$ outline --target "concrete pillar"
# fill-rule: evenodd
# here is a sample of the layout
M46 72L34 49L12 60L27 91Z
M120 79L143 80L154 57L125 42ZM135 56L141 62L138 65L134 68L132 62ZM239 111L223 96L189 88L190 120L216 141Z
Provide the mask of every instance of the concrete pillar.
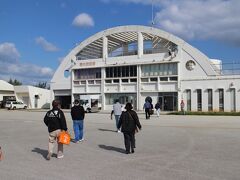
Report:
M138 58L141 58L143 54L143 36L141 32L138 32Z
M108 57L108 39L105 35L103 38L103 50L102 48L103 53L102 51L103 57L103 61L107 61L106 60Z
M104 94L105 90L105 75L106 77L105 73L105 69L103 66L101 69L101 95L102 99L101 97L102 101L102 110L105 110L105 92Z
M142 108L141 103L141 99L140 101L141 97L140 99L141 95L141 91L140 93L141 87L141 65L137 65L137 110L141 110L142 109L141 106Z

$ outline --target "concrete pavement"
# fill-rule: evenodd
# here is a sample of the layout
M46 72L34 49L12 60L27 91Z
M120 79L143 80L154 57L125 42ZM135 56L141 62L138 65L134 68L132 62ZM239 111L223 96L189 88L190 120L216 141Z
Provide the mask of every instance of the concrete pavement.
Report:
M110 119L110 114L98 113L87 114L85 121L85 140L78 144L71 143L69 146L64 146L64 159L58 159L54 156L49 162L44 159L47 153L48 137L47 129L43 122L43 118L46 112L14 111L0 110L0 146L2 147L4 158L0 163L0 179L6 180L19 179L57 179L106 180L176 180L221 180L225 179L232 180L238 180L240 176L240 117L208 116L178 116L162 115L159 119L154 116L149 120L144 120L144 114L139 114L140 120L144 129L136 135L136 150L134 154L125 155L124 151L123 134L115 132L114 121ZM73 136L72 123L70 118L70 114L66 112L67 121L70 132Z

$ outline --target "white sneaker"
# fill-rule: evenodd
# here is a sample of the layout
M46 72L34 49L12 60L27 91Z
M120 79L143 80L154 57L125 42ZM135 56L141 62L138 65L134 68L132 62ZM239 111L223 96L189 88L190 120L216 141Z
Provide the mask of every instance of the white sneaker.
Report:
M121 133L121 131L119 130L116 131L119 133Z
M78 141L80 142L84 140L85 139L83 138Z
M64 157L64 155L61 155L56 157L59 159L60 159Z

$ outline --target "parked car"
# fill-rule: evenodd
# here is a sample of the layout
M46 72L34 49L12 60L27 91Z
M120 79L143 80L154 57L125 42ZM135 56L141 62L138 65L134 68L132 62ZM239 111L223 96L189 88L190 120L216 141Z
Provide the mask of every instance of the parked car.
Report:
M7 101L5 107L6 108L10 109L8 110L13 109L13 110L16 109L26 109L27 107L27 105L22 102L18 101Z

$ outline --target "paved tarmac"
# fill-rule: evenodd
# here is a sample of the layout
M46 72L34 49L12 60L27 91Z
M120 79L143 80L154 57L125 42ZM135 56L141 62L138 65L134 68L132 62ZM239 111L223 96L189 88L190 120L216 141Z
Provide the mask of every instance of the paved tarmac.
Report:
M153 116L150 120L144 120L144 114L139 114L140 120L144 129L136 135L136 150L134 154L125 154L125 152L122 133L115 133L114 120L110 120L110 114L96 113L91 113L86 115L85 124L85 140L78 144L71 143L69 146L64 146L64 159L58 159L54 156L49 162L44 158L47 154L48 136L47 128L43 122L43 118L46 112L16 111L0 110L0 146L2 147L4 158L0 163L0 180L11 180L15 179L22 180L30 179L43 180L66 180L72 179L91 180L240 180L240 117L208 116L177 116L163 115L159 118ZM66 112L67 122L70 132L73 136L72 123L69 112Z

